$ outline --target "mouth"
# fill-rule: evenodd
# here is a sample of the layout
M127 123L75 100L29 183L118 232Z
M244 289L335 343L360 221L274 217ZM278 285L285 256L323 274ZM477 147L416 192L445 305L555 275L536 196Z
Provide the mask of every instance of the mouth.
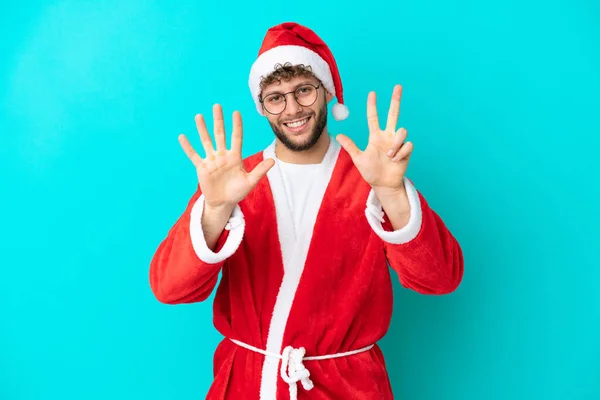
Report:
M305 117L305 118L287 122L283 123L289 131L296 133L299 133L303 131L308 125L308 123L311 117Z

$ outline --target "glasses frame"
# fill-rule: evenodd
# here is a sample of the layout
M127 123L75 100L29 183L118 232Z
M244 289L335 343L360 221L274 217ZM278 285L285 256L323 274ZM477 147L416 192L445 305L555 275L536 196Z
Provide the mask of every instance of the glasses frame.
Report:
M264 103L264 100L267 96L264 98L259 98L259 102L261 103L263 109L268 113L272 115L279 115L284 112L287 107L287 94L294 94L294 99L299 106L304 107L310 107L316 102L319 97L318 93L320 93L318 89L322 86L322 82L320 82L316 85L309 83L303 84L298 87L295 90L283 93L275 92L268 95L269 96L276 94L283 96L285 104L282 110L278 113L274 113L268 110ZM296 95L297 90L305 86L311 86L315 89L317 94L314 101L311 104L307 105L300 104L300 103Z

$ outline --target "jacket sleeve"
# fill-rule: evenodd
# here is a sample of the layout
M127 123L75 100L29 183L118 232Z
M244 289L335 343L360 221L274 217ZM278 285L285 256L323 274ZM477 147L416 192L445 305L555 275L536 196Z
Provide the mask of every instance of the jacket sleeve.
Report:
M189 202L184 212L179 218L159 245L150 263L149 275L150 285L153 293L160 302L169 304L190 303L203 301L207 299L216 285L218 279L218 275L227 259L237 250L241 242L245 227L244 217L238 204L236 206L223 232L218 240L214 251L208 248L203 232L201 221L204 204L204 197L199 188Z
M422 194L417 191L411 181L405 177L404 181L410 205L410 218L406 226L394 231L390 222L382 209L381 204L371 189L367 200L366 215L368 221L372 228L383 241L385 254L390 267L397 272L401 284L405 287L423 294L447 294L456 290L462 280L464 271L464 263L462 250L458 242L438 215L430 208Z

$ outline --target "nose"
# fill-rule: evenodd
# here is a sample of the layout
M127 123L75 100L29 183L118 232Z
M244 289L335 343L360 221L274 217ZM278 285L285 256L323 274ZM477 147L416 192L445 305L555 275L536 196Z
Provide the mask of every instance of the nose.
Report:
M288 93L286 96L286 105L285 114L292 116L295 115L299 114L302 110L302 106L299 105L295 98L294 93Z

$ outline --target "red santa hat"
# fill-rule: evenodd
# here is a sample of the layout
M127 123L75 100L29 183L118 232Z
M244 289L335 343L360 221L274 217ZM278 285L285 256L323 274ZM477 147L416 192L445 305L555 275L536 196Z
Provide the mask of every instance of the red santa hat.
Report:
M330 50L326 44L318 35L308 28L293 22L286 22L272 27L268 30L258 53L258 57L252 65L249 80L250 89L258 111L261 115L265 115L259 99L261 78L265 77L275 70L276 65L288 63L295 65L301 64L311 67L312 72L323 84L326 90L337 98L338 103L333 106L332 113L336 120L342 120L347 118L349 114L348 108L344 105L342 85L336 62Z

